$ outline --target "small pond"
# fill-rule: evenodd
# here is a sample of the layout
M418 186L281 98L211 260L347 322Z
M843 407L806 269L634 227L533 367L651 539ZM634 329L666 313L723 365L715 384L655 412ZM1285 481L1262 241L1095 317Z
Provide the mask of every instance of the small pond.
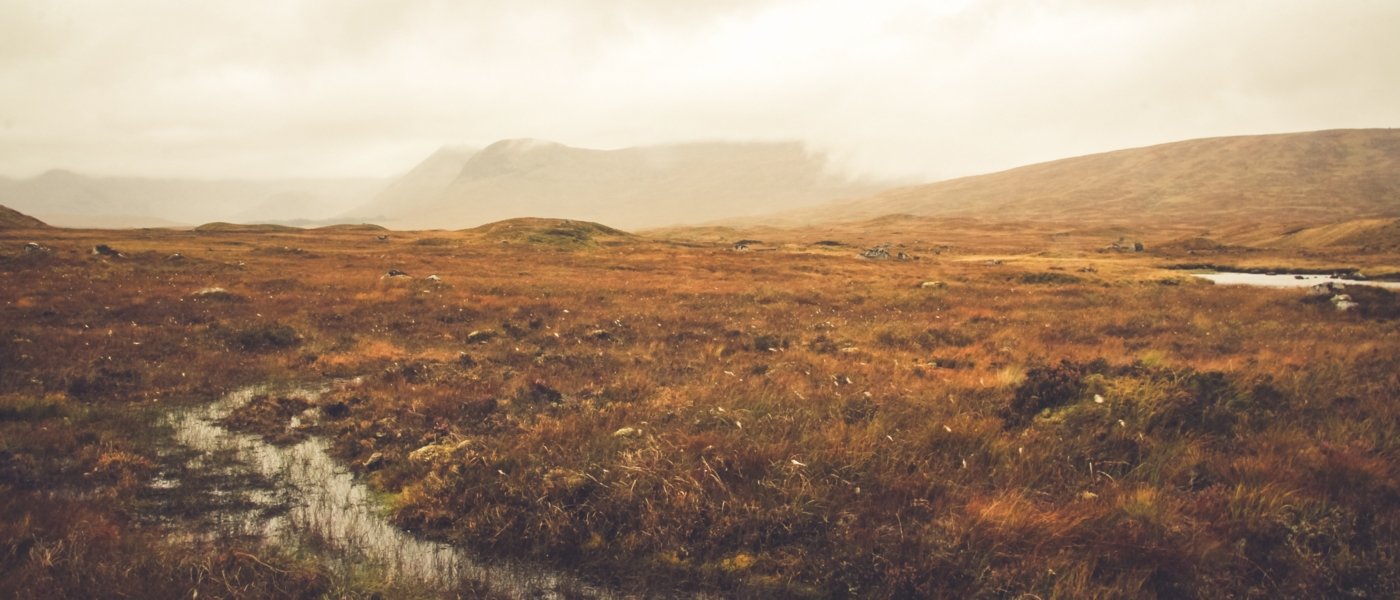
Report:
M1309 274L1295 274L1287 273L1267 274L1224 272L1195 274L1195 276L1223 285L1243 285L1278 288L1303 288L1330 282L1348 286L1355 285L1377 286L1392 289L1400 289L1400 282L1343 279L1331 275Z

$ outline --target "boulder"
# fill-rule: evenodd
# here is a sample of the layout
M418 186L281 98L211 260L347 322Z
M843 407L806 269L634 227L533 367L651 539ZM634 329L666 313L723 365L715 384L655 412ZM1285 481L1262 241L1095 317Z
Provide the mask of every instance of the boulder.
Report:
M93 247L92 252L95 255L121 258L125 256L121 252L113 248L106 244L98 244Z
M942 281L934 280L929 281L925 281L919 284L919 287L925 289L939 289L946 288L946 283Z
M380 452L374 452L362 464L363 468L370 471L375 470L383 466L384 458L383 454Z
M484 343L493 339L500 334L494 330L486 329L484 330L474 330L467 335L466 340L469 343Z

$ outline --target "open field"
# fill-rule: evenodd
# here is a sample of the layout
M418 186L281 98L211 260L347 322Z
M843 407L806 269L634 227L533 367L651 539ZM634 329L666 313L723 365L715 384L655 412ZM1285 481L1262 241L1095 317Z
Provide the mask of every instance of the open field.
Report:
M1400 272L1394 249L1331 246L1254 251L1180 242L1195 230L1137 231L1076 225L1026 227L924 219L842 230L690 230L643 238L577 222L525 221L462 232L394 232L349 228L310 231L0 230L0 597L184 597L480 595L490 591L467 584L447 592L335 569L303 551L248 539L202 542L157 485L186 463L171 451L159 418L169 407L205 403L233 389L268 382L342 382L307 406L272 395L236 415L238 426L278 439L319 435L384 497L396 524L487 556L529 559L574 570L610 588L652 595L683 589L743 597L1396 597L1400 583L1400 298L1384 290L1347 287L1360 308L1345 313L1301 291L1209 285L1169 266L1200 262L1263 269L1359 269L1371 275ZM887 240L912 260L863 260L859 250ZM1100 252L1119 236L1148 240L1146 252ZM313 417L293 432L284 423L297 413ZM105 243L121 256L91 253Z

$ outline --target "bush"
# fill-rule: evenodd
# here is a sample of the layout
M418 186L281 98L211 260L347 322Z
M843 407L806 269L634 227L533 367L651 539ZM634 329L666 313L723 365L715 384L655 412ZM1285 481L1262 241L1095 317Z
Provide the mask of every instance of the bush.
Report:
M1018 387L1011 402L1006 420L1010 423L1024 423L1046 409L1064 405L1076 400L1085 388L1082 379L1084 373L1081 367L1068 361L1063 361L1057 366L1044 366L1032 368Z
M301 339L297 331L292 327L281 324L272 324L252 328L241 331L234 336L234 344L241 350L254 352L281 349L292 347L300 343Z

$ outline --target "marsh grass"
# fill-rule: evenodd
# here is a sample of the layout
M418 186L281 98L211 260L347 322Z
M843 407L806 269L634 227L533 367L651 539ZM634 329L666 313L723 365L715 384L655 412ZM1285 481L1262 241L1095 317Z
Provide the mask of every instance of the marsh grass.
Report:
M317 399L318 429L339 457L389 498L397 524L495 556L524 557L580 570L621 589L704 590L740 597L1388 597L1400 592L1400 474L1396 467L1400 386L1394 294L1361 292L1361 310L1344 314L1295 292L1205 285L1191 280L1168 286L1152 255L1099 256L1092 248L1010 256L998 265L966 249L906 262L865 261L836 246L740 254L719 246L652 241L601 231L559 235L535 227L432 235L452 243L377 242L373 232L243 234L51 231L49 259L0 256L6 286L0 292L0 485L6 486L0 593L47 588L82 597L103 589L150 596L389 594L368 575L343 577L292 550L251 546L185 548L165 542L137 500L165 468L149 416L168 406L203 401L245 384L327 377L360 380ZM444 283L381 280L388 268L440 276ZM81 252L109 242L129 258L98 258ZM231 290L234 300L191 296L212 285ZM1278 265L1303 257L1257 256ZM1095 271L1069 275L1090 259Z

